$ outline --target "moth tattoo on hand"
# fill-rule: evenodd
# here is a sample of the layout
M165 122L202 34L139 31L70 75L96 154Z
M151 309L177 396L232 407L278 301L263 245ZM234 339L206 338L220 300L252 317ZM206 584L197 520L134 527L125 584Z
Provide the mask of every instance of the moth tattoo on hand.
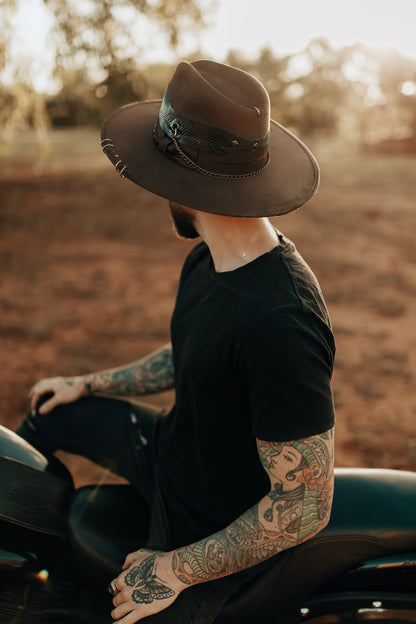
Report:
M148 557L126 574L124 578L126 585L135 588L132 594L132 600L137 603L148 604L156 600L162 600L174 596L175 592L167 586L162 583L155 573L155 563L156 555L154 554Z

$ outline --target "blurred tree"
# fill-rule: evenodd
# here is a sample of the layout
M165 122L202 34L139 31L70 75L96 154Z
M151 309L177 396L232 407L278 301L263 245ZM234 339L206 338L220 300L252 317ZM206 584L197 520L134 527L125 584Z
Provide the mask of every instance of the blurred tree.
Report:
M62 76L62 87L58 93L52 96L46 97L46 109L49 120L53 126L75 126L90 125L99 121L101 113L99 103L95 95L95 85L87 77L85 72L80 69L68 69Z
M156 41L159 47L164 43L173 50L178 45L181 34L186 33L190 39L195 38L205 25L216 4L216 0L84 0L42 0L53 17L53 27L50 40L50 48L56 59L55 77L62 85L61 99L52 106L60 107L64 117L69 115L73 120L79 119L80 112L74 102L77 97L88 101L92 83L108 80L107 86L117 81L116 76L131 78L133 70L136 74L130 86L139 98L142 94L139 84L143 81L138 75L136 70L145 51ZM13 96L14 89L13 80L9 70L7 80L2 80L6 66L11 66L9 55L10 45L13 35L13 19L19 6L24 9L25 0L0 0L0 107L2 111L2 122L10 125L15 118L15 109L20 106L20 100ZM81 97L80 88L88 85L87 94ZM78 76L79 84L74 83L73 76ZM39 108L40 96L34 108ZM37 98L36 92L32 89L33 98ZM136 59L134 69L131 58Z
M19 65L8 77L8 82L2 81L1 76L8 68L10 61L10 48L14 33L13 26L13 20L18 8L18 0L0 0L0 126L0 130L5 137L9 137L15 128L25 127L29 123L36 126L41 137L45 128L45 119L43 101L43 97L36 93L33 87L27 79L27 68Z
M17 10L17 0L0 0L0 22L1 26L0 35L0 73L5 69L8 57L8 52L13 33L12 20Z
M416 61L403 56L393 49L372 49L360 43L343 49L343 61L342 70L348 81L349 89L341 111L344 121L347 116L350 120L350 129L362 145L375 144L385 141L408 139L416 140Z
M390 138L393 136L404 139L411 138L416 139L416 62L406 58L394 50L387 50L378 54L379 68L378 73L380 90L383 100L383 105L390 114L390 123L391 135L384 138Z
M341 50L332 48L327 40L321 37L310 42L303 53L305 66L308 70L296 80L303 87L302 98L302 123L301 130L303 134L308 135L318 131L328 136L335 134L338 128L340 110L349 90L349 85L342 71L343 54Z
M303 51L287 56L277 58L270 47L263 48L255 59L248 59L241 51L230 50L225 61L257 76L266 87L270 95L272 117L301 135L310 137L313 133L330 137L339 137L345 145L376 143L387 139L396 141L402 137L402 144L395 146L397 150L416 151L416 61L404 57L394 50L374 50L359 43L336 50L323 36L310 41Z
M266 87L270 95L272 117L284 125L292 128L304 136L309 135L317 131L321 133L333 134L337 127L337 110L350 86L341 71L341 52L332 48L324 37L311 41L303 51L282 57L276 57L270 47L263 48L255 59L249 60L236 51L230 51L227 57L228 62L254 74Z
M53 31L58 75L62 69L75 66L82 67L96 77L104 73L114 73L129 57L134 57L138 61L144 53L144 48L151 48L154 42L175 49L181 34L186 33L196 38L199 31L205 26L209 10L213 5L213 0L89 0L81 3L70 0L43 0L54 16L54 27Z

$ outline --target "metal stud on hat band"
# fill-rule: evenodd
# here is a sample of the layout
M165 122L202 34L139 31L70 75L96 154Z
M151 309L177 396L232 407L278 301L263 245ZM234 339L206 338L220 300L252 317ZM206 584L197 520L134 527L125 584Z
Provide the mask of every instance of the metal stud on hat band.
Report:
M178 112L172 105L168 88L166 92L159 111L159 118L153 130L153 139L157 147L167 158L176 159L177 164L187 167L200 174L222 180L240 180L256 176L268 165L270 160L268 151L269 131L263 137L256 139L248 139L231 133L226 130L201 123L187 117ZM258 116L260 111L254 107Z
M233 134L223 129L210 126L195 121L181 114L171 105L170 98L169 89L167 89L159 111L159 124L162 130L171 138L174 132L176 140L180 140L181 145L207 153L221 155L238 151L245 151L249 152L267 146L269 141L269 131L263 136L252 140ZM177 135L180 128L180 137ZM255 111L258 115L259 108Z
M183 159L189 167L202 174L205 175L218 178L224 180L228 180L249 178L257 175L268 165L269 161L269 155L267 155L267 159L265 163L257 170L242 174L224 174L208 170L201 167L194 162L181 148L178 143L176 139L177 129L178 131L180 125L176 124L173 134L171 138L175 146L178 153Z

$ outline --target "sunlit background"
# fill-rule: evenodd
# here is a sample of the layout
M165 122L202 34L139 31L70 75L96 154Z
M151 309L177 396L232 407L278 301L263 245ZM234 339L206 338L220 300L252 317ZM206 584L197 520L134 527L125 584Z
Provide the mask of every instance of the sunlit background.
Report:
M0 16L3 26L0 38L0 96L3 101L0 125L3 131L28 125L36 128L97 123L115 106L134 100L161 96L168 76L178 59L204 57L231 63L256 74L265 84L271 96L273 115L303 135L322 133L349 139L348 143L372 144L386 140L413 140L416 126L416 38L414 34L416 3L412 0L350 0L346 2L332 0L257 0L253 2L245 0L150 0L146 2L85 0L3 0L0 4Z
M304 136L323 134L347 140L348 145L359 143L369 145L391 140L402 141L402 149L408 152L416 134L416 38L414 34L416 7L414 0L350 0L346 2L332 0L257 0L253 2L246 0L150 0L146 2L91 0L3 0L0 4L0 16L3 26L0 37L0 97L2 101L0 124L3 133L29 126L40 132L42 128L99 124L103 117L116 106L138 99L160 97L176 60L206 57L234 64L255 74L264 82L271 96L273 116Z

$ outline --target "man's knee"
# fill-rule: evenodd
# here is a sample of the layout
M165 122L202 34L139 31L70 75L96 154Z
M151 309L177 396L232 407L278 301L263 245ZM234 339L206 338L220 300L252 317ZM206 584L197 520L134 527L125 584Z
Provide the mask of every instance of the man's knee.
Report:
M62 447L62 441L71 437L71 431L72 427L71 422L77 410L77 404L59 405L49 412L45 414L38 413L40 406L50 398L51 394L46 394L41 397L34 411L29 411L16 432L19 435L37 449L43 453L49 455Z

